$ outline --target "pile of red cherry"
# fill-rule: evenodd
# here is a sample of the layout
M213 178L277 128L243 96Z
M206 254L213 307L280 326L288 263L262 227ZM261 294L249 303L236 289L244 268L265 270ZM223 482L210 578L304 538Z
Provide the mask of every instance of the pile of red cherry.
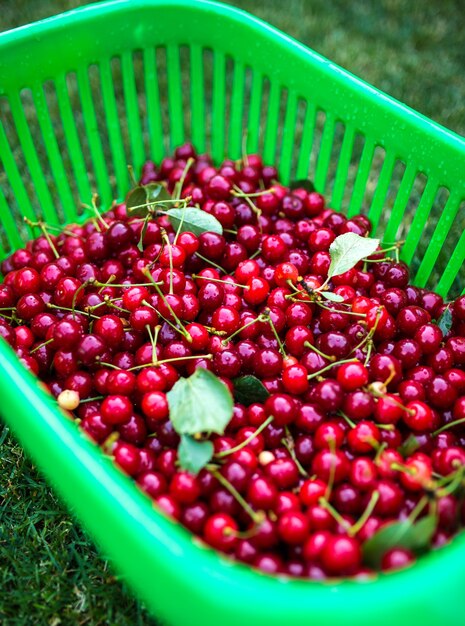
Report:
M257 154L215 166L186 143L157 167L149 161L143 169L140 189L147 191L147 206L114 205L108 212L57 232L41 222L34 225L43 233L1 263L4 281L0 288L0 334L16 351L22 362L45 382L62 407L73 412L77 422L162 509L216 549L265 572L312 578L368 575L376 569L389 570L409 565L419 554L446 543L465 522L465 296L446 305L439 295L410 285L408 268L397 260L398 246L379 250L327 281L332 258L330 246L346 233L368 237L370 221L361 214L350 219L325 207L324 198L301 181L291 189L278 183L276 168L265 166ZM224 433L200 432L189 439L193 446L212 441L212 451L195 471L178 461L179 432L170 419L169 391L200 368L208 370L223 382L228 396L235 393L234 381L248 376L249 391L235 402ZM203 229L201 223L170 219L170 207L196 207L213 218L217 232Z

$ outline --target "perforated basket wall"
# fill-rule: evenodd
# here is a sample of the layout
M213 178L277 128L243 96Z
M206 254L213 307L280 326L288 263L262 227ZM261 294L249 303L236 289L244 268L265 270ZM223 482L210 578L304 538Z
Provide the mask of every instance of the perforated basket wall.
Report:
M122 0L89 6L0 36L0 256L7 255L33 235L23 218L62 225L82 218L81 202L89 202L94 190L100 195L103 208L124 197L129 185L127 163L138 171L147 158L157 161L187 139L201 151L210 151L217 163L226 156L239 158L243 149L262 153L266 162L277 164L282 180L310 177L336 210L367 213L386 243L404 238L403 259L411 265L417 286L430 286L442 294L458 294L463 286L465 250L465 141L386 96L262 22L232 8L198 0ZM154 610L178 624L283 624L334 623L383 625L420 623L431 626L451 620L464 610L465 545L462 537L408 571L364 585L347 582L325 586L302 582L287 583L255 574L201 547L183 530L162 516L66 421L30 374L24 373L8 346L0 343L0 411L53 483L141 596ZM447 585L437 578L447 568Z

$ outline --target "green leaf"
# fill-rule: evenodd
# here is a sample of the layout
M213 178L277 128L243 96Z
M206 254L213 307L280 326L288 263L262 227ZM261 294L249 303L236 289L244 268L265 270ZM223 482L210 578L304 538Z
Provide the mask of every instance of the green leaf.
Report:
M453 318L452 313L448 305L437 321L437 324L442 332L444 336L451 330L453 322Z
M151 215L147 214L143 222L143 224L140 235L138 245L137 243L137 247L142 253L144 250L143 242L147 229L149 220L150 220Z
M170 413L170 418L174 428L178 434L185 434L194 435L198 433L211 432L222 434L233 415L233 399L225 384L209 371L199 367L189 378L180 378L169 392L167 396Z
M410 541L411 549L416 553L426 550L430 545L432 539L437 527L437 518L433 515L427 515L416 522L413 526L408 537Z
M379 239L366 238L351 232L338 236L332 243L329 249L330 252L331 262L328 273L328 278L342 274L354 267L358 262L374 253L377 249L379 244Z
M170 200L171 196L163 185L159 183L149 183L149 184L136 187L129 191L126 197L125 202L127 209L131 216L138 217L145 217L149 211L150 204L154 202L160 202L164 200ZM163 208L169 208L169 205L157 204L158 207Z
M212 459L214 451L214 447L212 442L208 440L202 441L198 441L189 435L181 435L181 440L178 449L178 459L180 464L183 469L192 474L197 475L200 470L206 466L208 462Z
M290 182L289 186L290 190L301 189L303 189L308 192L312 192L316 190L312 181L308 179L298 179L300 180L295 180L291 182Z
M411 550L416 553L422 552L428 548L435 531L437 524L436 516L429 515L424 517L414 524L407 520L386 525L365 542L362 548L363 558L363 562L367 565L374 568L379 569L383 555L390 549L396 547L402 547Z
M404 442L399 446L398 450L403 457L406 458L413 454L420 447L420 443L415 435L410 434Z
M190 231L199 236L202 232L213 232L219 234L223 234L223 229L221 223L212 215L200 209L192 207L174 208L167 212L168 217L175 231L180 227L180 232Z
M144 217L148 210L144 207L140 207L147 202L147 197L146 192L144 186L138 186L129 191L126 197L125 202L128 212L133 216L140 216ZM132 207L138 207L137 209Z
M323 292L319 292L321 296L330 301L335 302L343 302L344 298L338 294L336 294L332 292L328 292L322 291Z
M255 402L264 402L270 395L265 387L259 379L252 375L248 375L236 378L233 382L234 386L234 396L236 401L247 406Z

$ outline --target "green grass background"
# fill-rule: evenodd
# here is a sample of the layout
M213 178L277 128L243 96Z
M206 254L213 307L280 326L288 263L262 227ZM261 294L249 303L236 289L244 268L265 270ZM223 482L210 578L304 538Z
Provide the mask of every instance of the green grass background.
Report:
M273 24L362 78L458 133L465 136L465 17L462 0L424 0L418 3L395 0L237 0L229 3L249 11ZM0 425L0 624L11 625L147 625L156 623L113 573L111 567L96 551L90 540L69 515L5 428ZM87 3L80 0L0 0L0 31L53 15Z

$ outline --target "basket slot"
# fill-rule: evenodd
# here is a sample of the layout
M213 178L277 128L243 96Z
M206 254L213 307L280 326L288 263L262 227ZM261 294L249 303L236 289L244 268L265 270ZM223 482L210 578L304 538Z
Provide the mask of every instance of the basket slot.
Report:
M386 154L378 180L376 188L368 215L372 223L372 231L375 233L378 229L380 219L386 200L390 183L391 183L395 164L395 158L394 153L391 152Z
M293 91L289 91L288 95L284 121L281 131L282 137L279 164L279 174L284 183L287 183L290 179L293 162L293 154L297 144L297 135L298 129L296 128L297 120L297 94Z
M180 53L178 45L168 45L166 51L166 67L168 83L168 101L170 146L171 150L183 143L184 139L183 114L182 105L182 90L180 60Z
M371 139L366 139L363 148L354 184L348 212L348 216L351 217L360 211L364 197L375 151L375 142Z
M125 107L129 142L131 151L131 163L138 174L145 160L144 145L140 114L140 107L134 69L134 65L139 59L133 56L130 51L124 51L121 57L121 64ZM137 67L139 72L141 67Z
M78 195L81 200L86 202L90 201L91 196L91 192L83 154L71 105L65 76L62 74L55 80L56 95L59 113L62 123L64 136L67 147L74 178L76 183ZM76 206L74 210L76 214Z
M182 118L184 142L192 142L192 126L191 103L191 98L190 94L191 84L190 55L191 55L190 46L186 45L181 45L179 48L181 76L181 105L183 113Z
M76 75L82 108L86 135L89 147L93 169L96 178L96 182L102 202L103 206L110 206L113 197L106 165L106 160L103 152L99 128L97 122L94 104L92 98L87 68L81 67L78 70Z
M407 264L411 263L419 241L423 234L425 226L435 198L438 188L438 184L436 180L432 178L428 178L414 217L412 222L409 228L405 243L402 250L402 258Z
M9 210L13 218L18 225L16 228L23 241L32 236L32 231L24 222L22 218L26 217L33 221L37 218L34 211L23 180L20 174L8 140L9 136L5 130L2 120L0 118L0 153L3 166L9 186L7 190L11 189L12 193L7 195L5 199L10 206ZM7 122L7 108L10 115L11 111L8 101L5 98L1 98L3 119ZM9 233L10 242L16 241L16 235ZM16 201L17 202L13 203L13 194Z
M72 221L75 216L74 201L70 186L68 182L69 177L66 172L63 164L64 156L60 151L58 147L56 134L51 119L44 93L44 88L39 85L35 85L32 90L34 100L43 141L47 154L51 170L57 189L60 199L64 218L67 222ZM47 87L52 87L48 82Z
M440 215L440 217L419 268L415 277L415 283L421 287L425 286L427 281L430 276L447 237L450 231L457 214L461 199L458 193L452 193L449 197L445 206Z
M191 45L190 66L190 98L191 115L192 141L195 146L200 152L204 152L206 148L205 137L205 98L204 75L202 48L197 44Z
M212 122L212 108L213 86L213 51L210 49L203 49L202 57L203 73L203 77L204 81L203 85L204 117L204 132L205 136L204 143L204 149L211 154L212 136L213 131Z
M228 154L230 158L237 159L241 157L243 129L244 95L245 82L244 65L239 62L235 62L233 72L233 80L231 92L230 117L229 138L229 147Z
M316 106L312 103L303 100L299 100L299 108L300 110L304 109L303 118L303 128L296 171L296 179L306 179L309 174L309 167L315 129L316 119Z
M0 231L0 251L2 257L11 251L21 246L22 245L22 241L15 218L6 200L1 187L0 188L0 222L1 226Z
M160 97L157 73L155 59L156 61L155 50L152 48L145 48L143 52L144 80L144 89L146 98L147 110L147 115L150 143L150 155L157 163L162 159L164 152L162 121L162 117L160 105Z
M41 210L46 221L50 223L57 223L58 219L57 215L53 208L53 202L45 180L45 176L40 164L40 160L33 142L31 134L25 115L19 94L13 94L10 100L11 111L26 164L32 180L32 184L36 193ZM30 97L30 90L23 90L23 97Z
M437 286L435 290L442 295L446 295L451 289L453 285L457 280L459 273L463 275L465 270L462 266L465 260L465 231L463 222L463 218L465 207L465 203L462 203L457 212L461 219L457 229L455 228L455 224L453 225L454 231L462 233L448 261ZM457 294L454 293L453 296L460 294L460 284L464 285L462 279L457 287Z
M333 208L340 210L342 205L346 185L349 174L349 169L354 145L355 133L354 127L351 125L346 125L338 160L331 200L331 204Z
M396 197L387 225L384 234L384 242L391 243L396 240L398 231L408 203L414 183L416 175L416 168L410 161L404 172Z
M212 155L214 161L219 162L223 160L225 155L225 108L226 104L225 97L226 88L225 75L225 57L223 53L215 51L213 55L213 74L212 97L212 128L211 133Z
M327 180L327 175L330 161L335 129L335 119L332 113L326 113L325 121L322 132L320 145L317 159L314 182L315 186L321 193L325 193L325 191Z
M247 140L246 144L248 153L253 153L257 152L259 144L261 109L262 100L263 80L262 76L256 71L249 70L252 76L252 80L248 115L247 132Z
M119 120L119 115L114 85L119 83L113 81L111 62L114 66L115 72L119 73L119 59L115 58L112 63L109 59L103 59L99 64L104 116L108 133L109 145L112 157L113 165L113 171L116 177L117 191L117 195L120 199L127 188L128 180L127 163ZM95 72L97 75L97 67Z
M279 126L278 122L280 109L280 104L281 90L279 84L274 80L270 85L267 107L265 110L264 131L264 137L263 158L265 163L275 163L276 157L277 134Z

